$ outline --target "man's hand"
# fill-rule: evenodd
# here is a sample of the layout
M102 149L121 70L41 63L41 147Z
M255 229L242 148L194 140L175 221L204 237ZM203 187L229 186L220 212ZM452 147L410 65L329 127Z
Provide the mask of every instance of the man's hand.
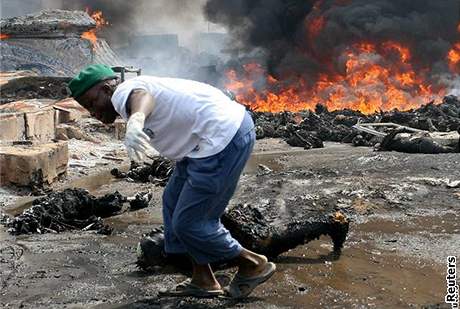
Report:
M131 161L143 162L146 155L151 155L154 151L153 147L149 143L150 139L143 131L145 119L146 117L144 113L140 112L134 112L130 117L127 123L126 133L125 140L125 145L127 149L128 155Z

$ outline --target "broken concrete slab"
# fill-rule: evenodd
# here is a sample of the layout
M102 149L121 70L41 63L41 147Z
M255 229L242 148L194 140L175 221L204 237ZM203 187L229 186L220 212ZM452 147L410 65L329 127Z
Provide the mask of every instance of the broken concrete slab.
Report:
M19 71L1 72L0 73L0 86L2 90L2 98L4 94L2 86L6 84L11 80L17 79L25 77L35 76L39 76L36 72L28 70L17 70Z
M56 126L56 139L61 140L66 140L73 139L89 141L95 143L99 143L101 142L97 139L91 136L85 132L81 129L67 124L60 124Z
M0 141L13 141L24 140L26 139L25 134L25 118L23 114L13 113L8 113L4 114L0 113Z
M0 41L1 56L0 67L1 71L32 70L43 76L59 76L66 77L73 76L86 66L92 63L100 63L113 66L120 65L121 61L104 39L98 39L94 42L82 37L82 33L95 29L96 23L86 12L82 11L47 10L34 14L1 20L2 32L9 37Z
M57 10L44 10L37 13L3 19L0 22L2 33L11 37L46 37L44 38L78 35L96 26L96 22L84 11L69 11L55 9Z
M2 142L26 140L45 142L49 141L55 137L55 125L54 110L50 104L52 101L28 100L24 100L1 105L0 106L0 127L5 129L0 132L0 139Z
M68 90L67 83L72 79L69 77L45 76L38 76L36 72L32 75L27 71L19 71L21 74L13 74L9 72L4 73L0 73L0 89L1 93L0 104L8 103L20 100L35 99L50 99L57 100L65 98L70 95L70 90Z
M50 184L60 175L66 172L68 160L68 147L67 142L52 143L37 145L27 145L5 146L0 147L0 184L5 185L12 184L20 186L28 186L40 173L44 182Z
M65 98L65 99L55 102L53 105L57 113L56 116L57 124L73 122L78 120L84 117L89 117L91 114L76 101L72 98Z
M26 138L29 140L35 140L44 142L49 141L55 137L54 109L50 106L41 109L37 111L24 113L25 119Z

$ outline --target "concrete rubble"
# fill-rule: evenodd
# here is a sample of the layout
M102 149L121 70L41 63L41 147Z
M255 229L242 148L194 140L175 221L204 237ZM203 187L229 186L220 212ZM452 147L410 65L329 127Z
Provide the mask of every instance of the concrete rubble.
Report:
M26 145L4 146L0 147L0 185L5 185L12 184L20 186L25 186L30 185L37 177L41 178L37 181L43 181L48 184L50 184L55 181L57 177L65 173L67 169L68 159L69 156L67 142L58 142L56 143L48 143L36 145Z
M84 67L92 63L102 63L110 65L118 65L120 60L103 39L98 39L94 45L89 41L81 37L82 33L96 27L96 23L85 11L44 10L34 14L1 20L2 33L9 37L0 41L0 65L1 71L28 70L33 70L42 75L71 77Z
M26 140L40 142L49 141L55 137L55 125L54 114L55 112L49 101L29 100L21 101L0 105L0 140L3 142L22 141Z
M70 81L71 77L47 76L38 76L38 74L32 71L16 71L14 72L8 71L6 72L0 72L0 89L1 93L0 104L8 103L20 100L35 99L47 99L58 100L63 99L69 96L70 92L67 88L67 83Z

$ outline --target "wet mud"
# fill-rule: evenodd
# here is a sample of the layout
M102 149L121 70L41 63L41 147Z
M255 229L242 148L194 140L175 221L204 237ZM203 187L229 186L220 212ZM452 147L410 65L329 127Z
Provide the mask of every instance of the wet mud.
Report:
M113 235L94 235L94 232L76 230L54 233L12 236L0 224L0 307L20 308L191 308L307 308L447 308L444 303L446 267L445 262L447 255L460 255L460 189L456 185L456 180L460 180L460 157L456 154L423 155L388 152L373 152L368 148L326 143L325 147L306 151L282 152L253 155L230 206L236 207L245 203L267 207L276 206L281 220L284 213L301 218L305 211L295 212L291 205L306 205L317 210L328 209L342 212L349 220L349 232L339 260L332 257L333 243L325 236L283 253L274 259L279 269L272 279L260 287L246 300L216 299L210 300L158 298L158 289L171 287L184 279L184 272L170 266L162 267L150 272L140 271L136 265L137 245L142 235L161 225L161 187L151 186L153 197L150 207L110 217L103 221L114 229ZM97 197L118 189L124 195L131 195L147 184L134 184L121 180L90 192ZM222 277L232 276L233 268L223 270Z

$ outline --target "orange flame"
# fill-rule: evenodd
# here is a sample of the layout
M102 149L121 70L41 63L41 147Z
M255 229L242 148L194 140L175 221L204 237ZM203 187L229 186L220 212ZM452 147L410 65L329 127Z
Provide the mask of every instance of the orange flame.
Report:
M460 42L459 42L455 44L454 45L450 51L448 52L447 57L451 71L460 73L460 66L459 68L460 62Z
M447 55L447 60L451 71L456 73L460 73L460 41L454 44L453 45L453 46L449 51ZM460 22L457 27L457 30L460 34Z
M10 35L6 34L0 33L0 40L4 40L10 38Z
M94 19L96 23L96 27L95 28L90 30L83 33L82 32L81 38L88 40L91 42L93 50L94 50L97 42L97 32L104 26L109 24L104 18L102 12L98 10L90 14L90 12L89 8L86 8L86 12Z
M416 74L410 61L411 55L409 48L397 42L386 42L379 44L364 42L351 46L341 57L345 59L343 73L321 74L315 82L309 82L302 77L290 76L283 81L292 80L288 85L267 74L262 66L253 63L244 66L242 71L229 70L226 75L227 81L225 87L235 93L237 100L254 110L259 111L279 112L284 110L295 111L310 109L314 109L318 103L324 104L329 110L346 109L358 110L366 114L393 109L406 110L417 107L446 94L443 89L434 90L423 70ZM291 82L295 77L296 83Z

